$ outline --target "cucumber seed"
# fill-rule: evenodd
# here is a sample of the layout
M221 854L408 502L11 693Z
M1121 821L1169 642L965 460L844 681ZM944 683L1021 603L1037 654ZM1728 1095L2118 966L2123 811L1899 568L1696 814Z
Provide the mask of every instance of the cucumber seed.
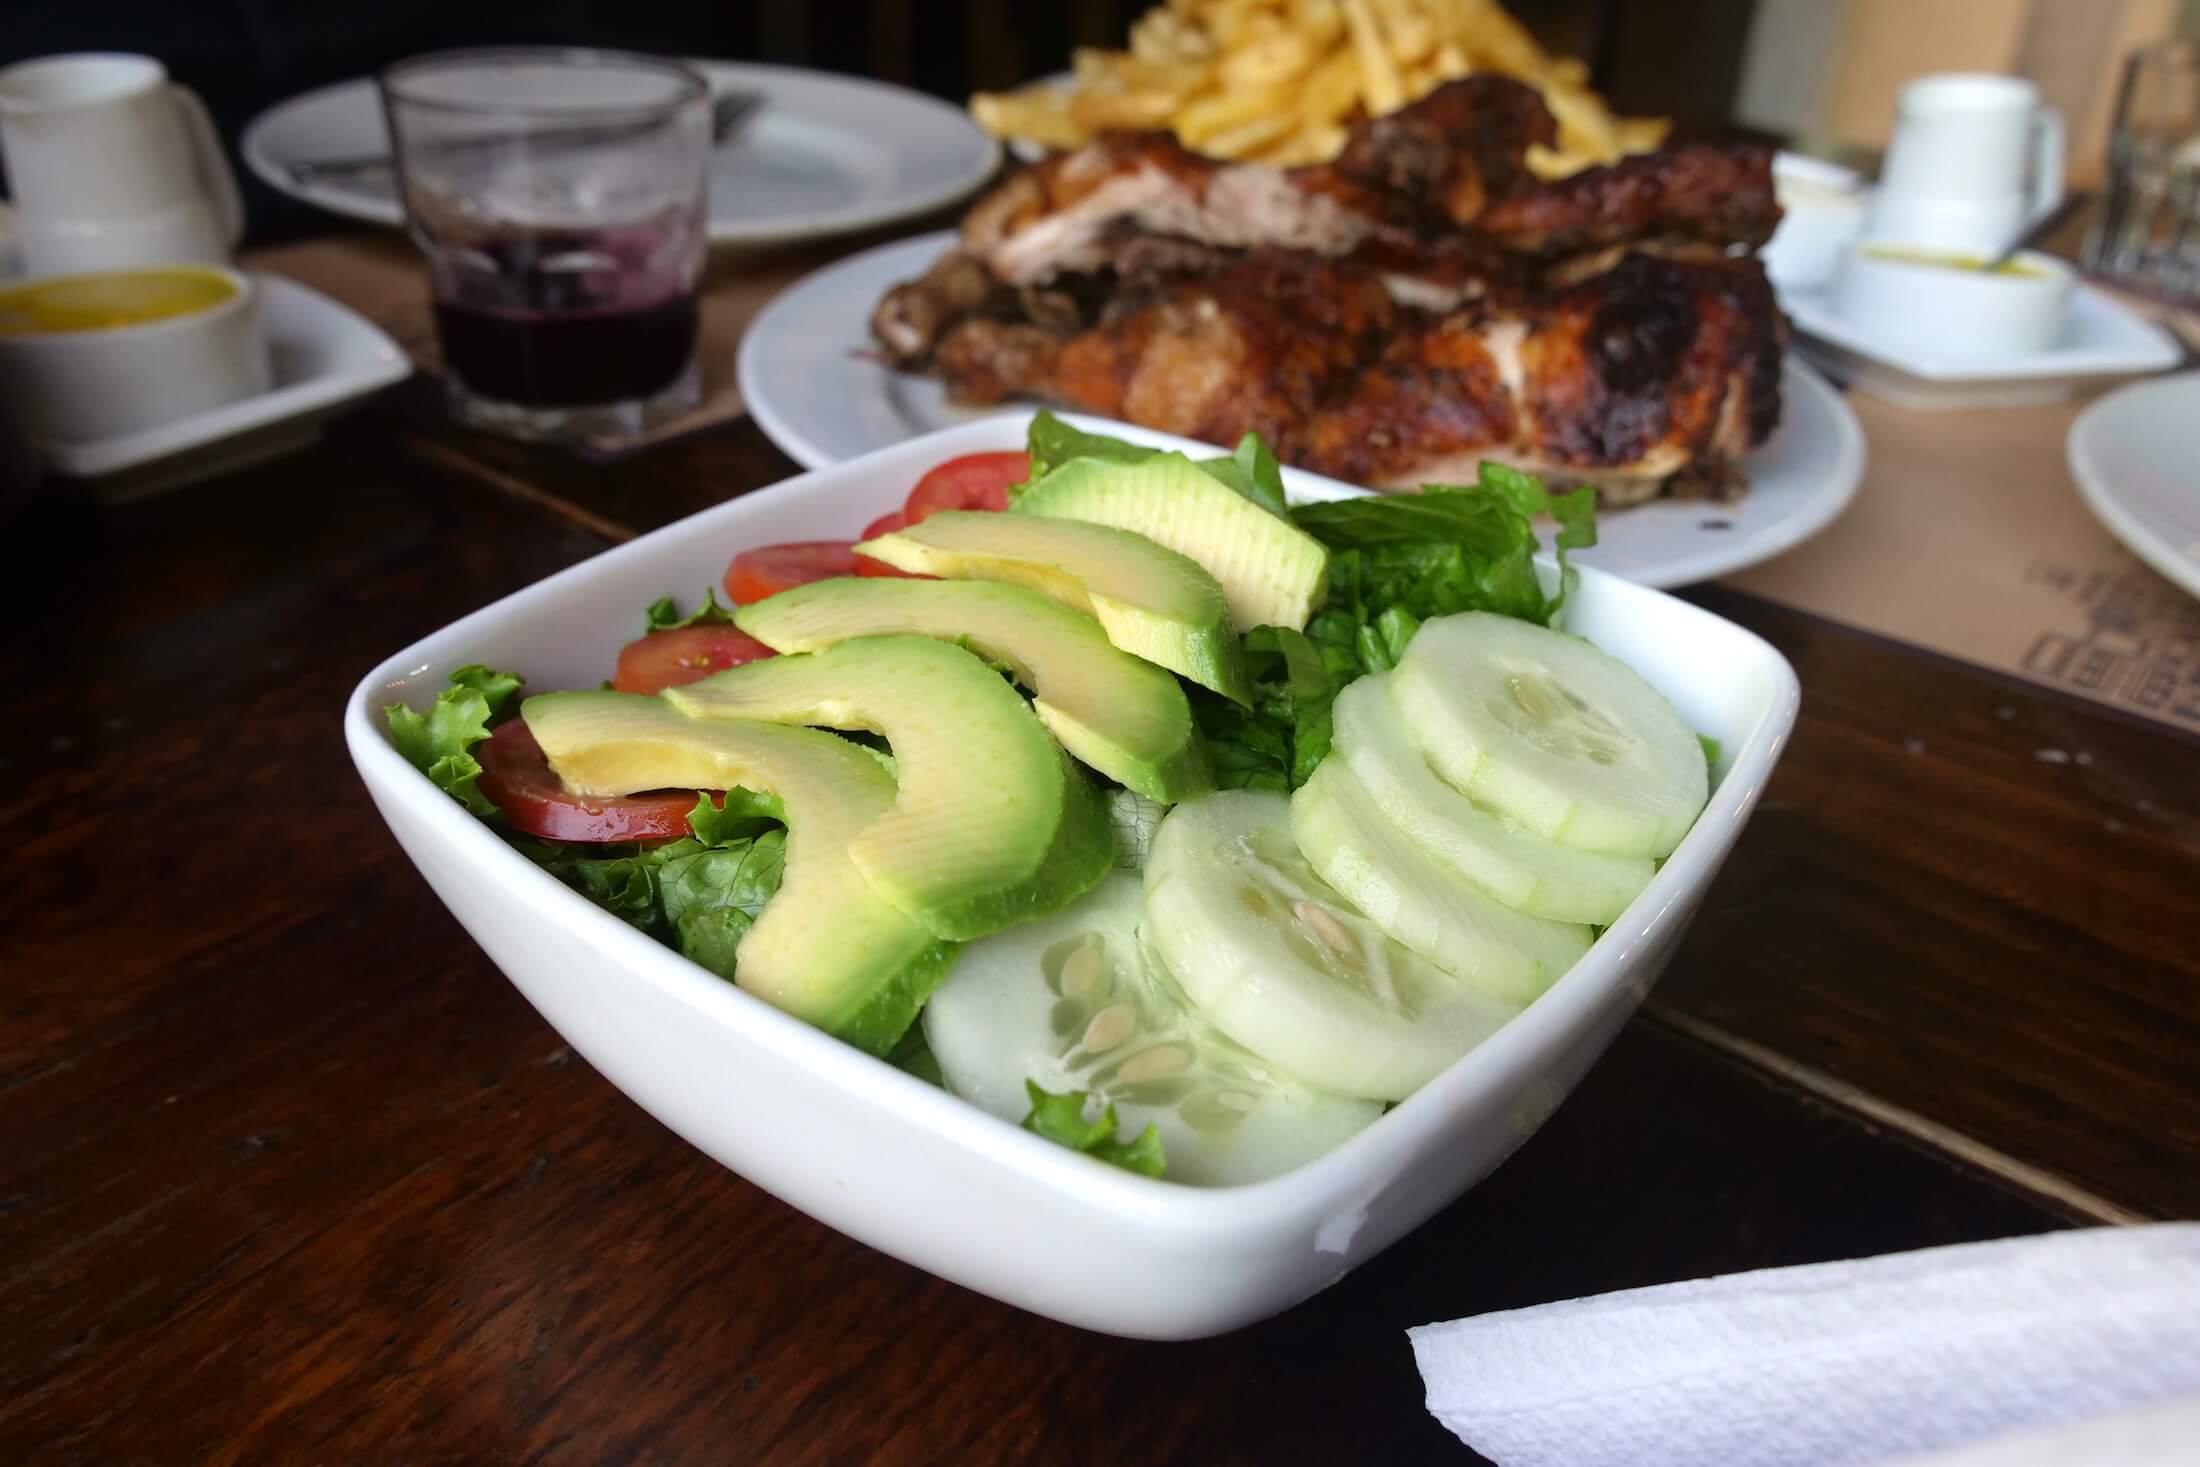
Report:
M1118 1003L1110 1005L1096 1014L1088 1025L1081 1040L1083 1048L1094 1054L1102 1053L1124 1042L1137 1028L1136 1014L1130 1006Z
M1351 961L1358 961L1360 955L1352 935L1332 913L1318 903L1307 900L1301 900L1293 904L1294 913L1304 925L1339 955Z
M1191 1063L1191 1053L1180 1044L1160 1044L1147 1049L1123 1061L1116 1071L1116 1079L1125 1084L1137 1084L1182 1073Z
M1102 975L1103 960L1101 951L1105 941L1096 934L1088 934L1087 938L1063 962L1059 983L1059 991L1066 997L1081 997L1092 990Z

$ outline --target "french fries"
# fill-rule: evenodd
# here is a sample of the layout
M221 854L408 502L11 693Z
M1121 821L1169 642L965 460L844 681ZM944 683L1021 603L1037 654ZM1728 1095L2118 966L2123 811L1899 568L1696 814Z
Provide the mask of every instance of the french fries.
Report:
M1543 177L1558 177L1660 145L1668 128L1665 119L1618 118L1587 85L1587 68L1576 59L1551 57L1495 0L1166 0L1133 23L1127 51L1079 50L1069 80L972 97L971 112L994 135L1057 149L1076 147L1109 127L1170 129L1189 147L1212 156L1293 165L1324 161L1338 152L1353 121L1394 111L1450 79L1481 71L1513 76L1538 88L1559 126L1556 147L1531 149L1528 166Z

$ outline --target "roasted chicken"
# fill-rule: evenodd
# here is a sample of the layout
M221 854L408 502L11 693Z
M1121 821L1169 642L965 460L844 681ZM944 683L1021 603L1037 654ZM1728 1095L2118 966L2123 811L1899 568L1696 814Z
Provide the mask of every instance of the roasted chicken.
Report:
M1754 250L1778 222L1767 154L1750 148L1678 147L1543 183L1524 167L1527 147L1550 140L1554 124L1534 90L1503 78L1477 75L1361 128L1334 162L1292 171L1202 159L1161 134L1115 134L1021 172L976 205L965 220L961 249L880 302L873 333L895 364L930 369L972 402L1032 396L1220 443L1258 430L1286 461L1360 483L1390 486L1469 475L1480 458L1509 461L1627 502L1675 488L1724 493L1739 487L1738 459L1778 423L1783 325Z

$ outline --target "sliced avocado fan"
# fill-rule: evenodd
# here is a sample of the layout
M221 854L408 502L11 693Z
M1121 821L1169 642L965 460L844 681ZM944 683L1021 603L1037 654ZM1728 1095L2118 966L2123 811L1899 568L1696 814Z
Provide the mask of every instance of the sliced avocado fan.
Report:
M1126 787L1160 803L1177 803L1213 787L1205 752L1182 687L1167 670L1115 648L1095 620L1021 586L995 582L842 577L807 584L741 607L735 618L738 628L784 654L816 651L858 637L907 632L957 642L1006 669L1034 694L1032 709L1070 754Z
M1267 624L1301 631L1326 590L1328 551L1319 540L1221 483L1181 454L1167 452L1127 463L1086 457L1062 464L1017 498L1013 512L1094 523L1137 533L1198 563L1213 576L1225 594L1235 626L1241 632Z
M884 1054L902 1037L958 950L878 895L848 856L849 844L890 810L897 794L894 777L863 748L829 733L765 722L690 719L659 698L611 692L559 692L526 699L521 713L560 778L573 793L610 796L662 788L748 788L780 796L788 828L781 885L739 943L735 977L738 987L870 1053Z
M1094 617L1115 646L1243 704L1250 704L1250 684L1223 589L1201 565L1136 533L1081 521L1012 513L949 511L857 545L856 552L908 571L949 579L1005 582L1026 587L1071 609Z
M857 638L819 652L762 659L665 692L664 701L695 719L751 719L876 732L889 740L899 788L891 807L852 838L847 853L876 893L939 937L967 940L1060 908L1093 885L1112 862L1112 839L1099 791L1073 764L1017 692L977 655L944 641L907 635Z

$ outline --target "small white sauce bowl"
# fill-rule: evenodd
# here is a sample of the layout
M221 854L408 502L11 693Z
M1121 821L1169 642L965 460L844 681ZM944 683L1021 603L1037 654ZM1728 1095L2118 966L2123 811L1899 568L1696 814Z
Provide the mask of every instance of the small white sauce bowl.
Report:
M1944 358L1988 358L2030 355L2052 347L2063 333L2069 316L2075 274L2066 263L2038 252L2022 251L2010 263L2016 268L1988 273L1962 255L1880 242L1851 244L1841 257L1830 294L1834 310L1844 320L1886 342L1916 348Z
M226 297L196 311L125 325L0 334L0 400L32 438L69 443L95 441L175 422L268 390L273 379L259 316L259 291L250 276L226 267L193 264L189 269L221 277L232 288ZM53 280L142 273L128 270L10 282L10 290Z
M1776 230L1759 254L1774 285L1786 289L1820 289L1829 283L1847 246L1862 232L1867 203L1860 179L1853 171L1819 159L1784 152L1777 155L1773 165L1774 185L1783 214Z

